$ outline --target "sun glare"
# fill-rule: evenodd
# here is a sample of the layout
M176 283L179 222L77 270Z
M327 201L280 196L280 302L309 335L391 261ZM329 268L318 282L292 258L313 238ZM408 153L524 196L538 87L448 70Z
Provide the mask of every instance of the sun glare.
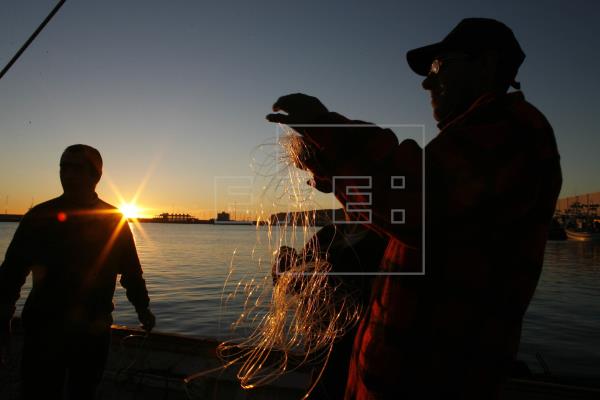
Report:
M119 206L119 210L126 218L131 219L140 218L141 216L141 209L134 204L129 203L124 203Z

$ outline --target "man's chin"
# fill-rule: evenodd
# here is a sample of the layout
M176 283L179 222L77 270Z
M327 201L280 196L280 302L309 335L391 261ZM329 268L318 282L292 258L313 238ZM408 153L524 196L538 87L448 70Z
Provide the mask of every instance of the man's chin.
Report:
M436 106L433 106L433 116L436 122L441 122L446 120L450 116L451 112L447 109L438 105L434 105Z

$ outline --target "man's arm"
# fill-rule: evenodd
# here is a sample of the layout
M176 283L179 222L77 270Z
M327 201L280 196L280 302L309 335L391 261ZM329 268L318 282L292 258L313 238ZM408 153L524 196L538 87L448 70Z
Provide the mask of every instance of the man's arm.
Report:
M129 301L134 305L140 321L146 331L151 331L155 324L155 317L149 309L149 304L150 300L143 275L143 271L140 263L132 233L127 223L124 223L121 233L122 253L120 261L121 284L126 290L126 295Z
M330 124L334 127L304 128L303 137L319 145L318 156L329 161L320 163L324 168L316 168L312 171L319 179L330 181L334 193L352 218L370 222L380 231L397 239L410 247L418 248L421 244L423 189L423 151L414 140L405 140L399 143L393 132L362 121L349 120L336 113L328 113L318 118L318 123L325 125Z
M268 121L287 124L299 133L306 147L308 155L302 159L303 167L313 172L318 190L333 191L353 218L371 222L375 227L411 247L420 247L422 227L423 151L414 140L406 140L400 143L393 132L362 121L352 121L338 114L329 112L316 98L300 94L281 97L273 107L273 111L283 111L289 114L271 114L267 116Z
M20 223L10 244L7 250L4 261L0 267L0 345L5 346L8 342L10 331L10 322L15 311L15 305L20 296L21 289L31 269L33 250L33 229L31 225L31 218L27 214Z

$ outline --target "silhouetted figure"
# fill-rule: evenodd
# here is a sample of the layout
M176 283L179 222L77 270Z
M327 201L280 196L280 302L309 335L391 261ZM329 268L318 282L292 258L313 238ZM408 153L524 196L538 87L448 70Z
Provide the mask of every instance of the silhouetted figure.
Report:
M433 110L441 132L422 150L412 139L399 143L393 132L330 112L318 99L298 93L280 98L272 108L288 114L269 114L267 120L291 125L314 124L295 128L314 153L306 162L320 187L332 189L340 201L356 203L367 199L348 190L365 183L355 177L372 176L372 225L391 237L379 270L394 272L420 272L425 254L425 275L383 276L374 280L369 311L362 321L356 337L345 396L349 399L496 399L517 353L523 316L536 287L542 265L547 234L562 181L559 157L552 128L542 114L524 99L522 92L507 93L509 86L518 87L514 79L525 56L511 30L502 23L489 19L472 18L463 20L443 41L407 52L408 63L415 72L426 77L422 84L431 94ZM346 178L333 184L333 176ZM323 127L324 123L346 127Z
M366 228L361 224L355 224L351 223L330 224L322 228L310 239L299 254L295 249L285 246L281 247L272 272L274 284L276 284L278 275L288 270L291 265L302 262L310 262L316 257L331 264L329 284L336 286L342 286L337 291L340 296L351 296L353 301L367 308L369 300L372 278L369 274L377 271L380 262L387 243L387 238L381 234ZM354 340L358 327L354 326L335 342L324 371L317 385L311 394L309 398L325 400L335 400L343 398L347 379L350 359ZM320 369L318 366L313 373L313 381L319 377ZM352 273L356 275L336 275L336 273Z
M64 192L62 196L33 207L23 218L6 253L5 259L0 268L0 316L2 347L7 346L10 333L10 323L21 288L28 274L32 272L33 284L22 313L24 332L24 346L22 358L22 390L24 399L62 399L65 381L68 399L93 399L102 376L109 349L113 305L112 300L118 274L129 299L135 306L139 319L148 332L154 327L155 319L149 308L149 299L133 237L126 220L116 208L99 199L94 190L102 174L102 160L98 151L88 145L70 145L63 153L60 162L60 178Z

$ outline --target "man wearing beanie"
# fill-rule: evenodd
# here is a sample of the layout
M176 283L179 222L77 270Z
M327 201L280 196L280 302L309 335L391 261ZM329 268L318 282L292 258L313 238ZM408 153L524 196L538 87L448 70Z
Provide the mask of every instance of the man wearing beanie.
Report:
M375 277L370 305L361 320L355 340L345 397L349 399L498 399L517 354L523 317L535 290L542 266L547 233L562 182L559 157L553 131L545 117L525 99L522 91L508 92L509 87L521 88L514 78L525 56L511 29L499 21L482 18L469 18L460 22L441 42L409 51L406 58L413 71L425 77L421 86L430 92L433 114L441 131L423 150L413 139L399 142L393 132L330 112L317 98L297 93L279 98L272 110L286 112L267 115L269 121L287 124L299 132L313 152L304 167L312 172L319 190L330 188L343 205L373 204L362 213L369 226L390 236L379 270L396 274ZM371 194L356 193L366 175L372 179Z
M8 249L3 263L0 268L0 345L6 349L10 335L10 323L21 288L28 274L32 272L33 284L22 313L24 344L21 369L23 399L63 399L63 386L69 399L93 399L101 379L109 348L113 305L112 300L118 274L122 275L120 280L144 327L148 332L154 327L155 319L149 308L149 298L132 234L126 220L116 208L98 198L95 188L102 174L102 158L96 149L86 145L79 144L66 147L60 161L60 178L64 193L59 197L33 207L23 218Z

